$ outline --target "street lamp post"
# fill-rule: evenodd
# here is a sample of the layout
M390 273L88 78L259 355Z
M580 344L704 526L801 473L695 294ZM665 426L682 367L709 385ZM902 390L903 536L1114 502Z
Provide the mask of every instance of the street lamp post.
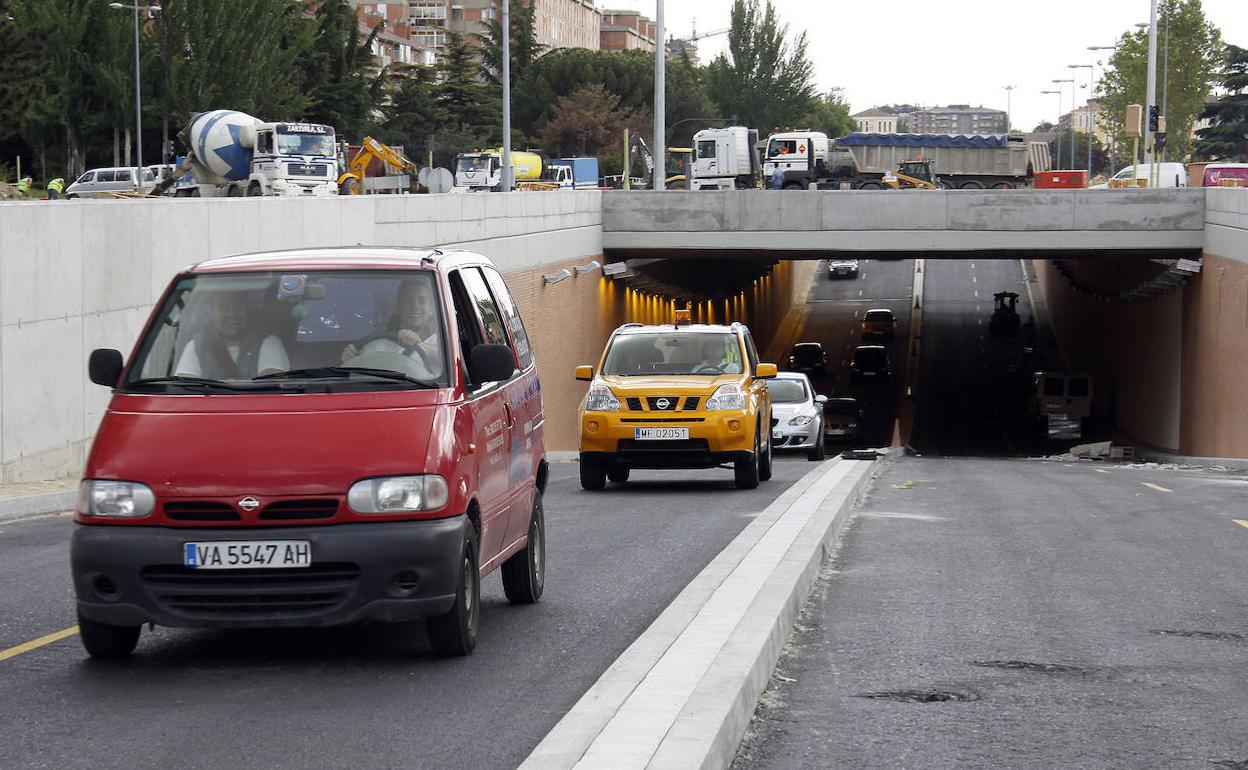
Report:
M1116 168L1116 136L1108 133L1110 146L1110 161L1109 174L1112 175ZM1092 52L1105 51L1112 51L1116 50L1116 46L1088 46L1088 50ZM1095 91L1095 65L1101 63L1094 59L1093 64L1092 75L1093 91Z
M1145 144L1145 159L1149 166L1150 172L1149 187L1153 186L1153 172L1157 170L1154 156L1155 152L1155 135L1152 119L1156 104L1157 22L1157 0L1151 0L1148 44L1147 95L1146 120L1148 124L1147 131L1147 140Z
M502 162L500 187L503 192L510 192L513 188L511 157L512 153L511 134L510 36L510 0L503 0L501 14L502 47L501 52L501 84L503 93L502 116Z
M1054 94L1058 95L1059 117L1056 134L1057 134L1057 140L1056 165L1060 165L1061 157L1061 145L1062 141L1060 129L1060 121L1062 98L1062 90L1043 90L1039 93L1046 94Z
M1090 179L1092 175L1092 149L1091 142L1092 132L1091 103L1094 85L1092 72L1094 65L1090 64L1082 65L1077 65L1073 64L1068 66L1071 70L1076 69L1085 68L1089 69L1089 92L1084 111L1085 127L1087 134L1086 142L1087 146L1087 166L1088 178Z
M134 60L135 82L136 118L136 166L138 176L137 183L140 187L143 182L142 174L143 162L142 158L141 89L140 48L139 25L139 13L142 9L147 11L150 19L153 15L161 10L160 6L153 6L127 5L117 2L111 2L108 7L116 9L132 9L134 13Z
M1012 126L1012 116L1011 101L1012 91L1017 87L1014 85L1007 85L1002 88L1007 91L1007 113L1006 134L1008 135Z
M1059 84L1059 92L1062 86L1060 84L1070 83L1072 87L1071 115L1070 126L1070 142L1071 146L1070 151L1070 168L1074 169L1075 161L1075 139L1073 129L1073 118L1076 94L1075 80L1073 77L1066 79L1053 79L1052 82ZM1060 115L1059 117L1059 131L1060 129Z
M653 190L664 190L666 173L665 98L665 61L666 57L664 0L656 0L655 37L656 48L655 55L654 127L653 174Z

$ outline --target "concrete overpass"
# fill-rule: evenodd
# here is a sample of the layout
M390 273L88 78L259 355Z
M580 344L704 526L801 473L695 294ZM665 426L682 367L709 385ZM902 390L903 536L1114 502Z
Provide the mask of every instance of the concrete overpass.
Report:
M1198 257L1204 242L1205 190L1195 188L1151 190L867 191L727 191L688 193L677 191L642 195L624 192L604 192L602 204L603 249L613 257L775 256L817 258L831 255L953 257L970 253L980 258L1127 256L1167 258Z

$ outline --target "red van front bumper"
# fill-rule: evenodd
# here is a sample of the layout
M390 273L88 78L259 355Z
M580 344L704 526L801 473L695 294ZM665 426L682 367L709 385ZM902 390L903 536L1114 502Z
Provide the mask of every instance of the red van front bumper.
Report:
M453 607L467 517L462 515L445 519L300 527L211 529L91 525L75 525L71 543L71 563L78 610L86 618L110 625L132 626L150 622L169 627L298 627L335 625L371 620L390 622L442 615ZM293 568L202 569L184 566L182 556L188 541L296 540L311 543L311 565Z

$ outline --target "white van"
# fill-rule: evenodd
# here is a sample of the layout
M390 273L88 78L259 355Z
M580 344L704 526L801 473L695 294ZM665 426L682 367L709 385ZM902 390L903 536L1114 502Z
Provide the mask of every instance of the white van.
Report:
M1160 164L1160 174L1156 185L1160 187L1188 187L1188 174L1184 164L1177 162L1165 162ZM1130 180L1131 178L1149 180L1153 164L1136 164L1123 168L1110 179L1117 181ZM1108 184L1093 185L1091 189L1103 189L1109 186Z
M81 198L108 197L105 193L116 192L144 192L151 189L156 183L156 172L150 168L113 167L89 170L66 188L65 197L70 199Z

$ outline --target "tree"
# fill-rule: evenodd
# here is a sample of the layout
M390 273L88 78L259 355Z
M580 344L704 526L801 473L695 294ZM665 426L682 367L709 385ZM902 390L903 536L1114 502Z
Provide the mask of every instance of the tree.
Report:
M373 44L385 24L379 25L367 36L361 37L355 8L345 0L323 0L315 12L316 34L301 70L303 74L303 90L311 100L305 115L308 120L333 125L338 133L350 137L362 137L377 120L376 112L386 100L385 86L387 74L384 68L378 69L372 51Z
M1222 75L1222 87L1225 92L1218 100L1207 105L1202 117L1207 118L1211 121L1210 127L1198 131L1199 138L1195 145L1194 152L1197 157L1208 160L1248 161L1248 50L1234 45L1226 45L1225 68Z
M850 116L848 104L843 100L842 90L835 88L816 98L811 108L803 119L798 122L814 131L821 131L832 137L841 137L856 130L856 123Z
M383 139L387 143L404 145L409 158L418 160L418 155L429 147L431 138L444 123L444 118L438 104L435 84L436 74L432 67L411 66L398 73L399 85L387 113L387 117L382 129Z
M596 155L615 138L615 130L618 120L619 99L605 90L601 85L593 84L579 89L575 92L556 101L552 116L540 134L541 147L549 154L558 157L566 155Z
M668 133L668 143L688 147L693 133L706 127L705 123L697 119L724 117L719 115L708 97L703 79L703 72L683 50L681 56L667 60L666 67L665 100L666 107L665 116Z
M1166 100L1167 137L1165 155L1171 158L1184 158L1191 148L1191 133L1196 117L1203 112L1208 94L1215 82L1223 50L1218 29L1206 21L1200 0L1161 0L1159 7L1159 49L1166 44L1162 30L1169 17L1169 65L1168 92L1162 92L1166 74L1162 70L1163 55L1158 55L1157 100L1159 106ZM1145 104L1146 91L1148 34L1146 29L1124 35L1119 41L1097 92L1104 106L1103 119L1117 142L1126 141L1123 123L1127 104Z
M1060 142L1056 134L1049 142L1050 155L1053 169L1083 169L1087 166L1089 134L1062 130ZM1109 157L1107 149L1094 134L1090 137L1092 145L1092 167L1090 176L1094 176L1107 172L1109 165ZM1071 147L1070 141L1074 141L1074 166L1070 163Z
M735 115L740 123L764 129L773 126L793 125L811 113L817 99L812 82L813 67L806 54L807 40L804 32L798 35L791 46L787 43L788 25L780 23L771 0L765 0L760 8L760 0L733 0L728 53L717 56L707 68L706 82L709 95L723 115Z
M511 82L515 84L524 78L533 62L542 52L544 46L538 42L536 32L536 3L527 3L522 0L508 0L511 32L510 40ZM486 32L477 36L483 74L488 82L501 87L502 41L501 18L492 18L481 22Z
M617 52L596 51L585 49L559 49L545 54L535 60L522 81L517 82L517 93L522 93L525 98L513 100L513 121L516 127L531 135L537 134L553 113L553 105L559 97L566 96L587 85L598 84L620 100L620 109L628 112L650 108L653 100L653 54L636 50Z
M452 158L455 148L461 151L496 144L501 141L501 111L497 100L491 97L486 86L478 80L479 68L473 48L467 44L462 34L450 31L437 69L440 80L435 88L434 97L438 109L444 120L445 147ZM446 154L437 157L445 160Z

